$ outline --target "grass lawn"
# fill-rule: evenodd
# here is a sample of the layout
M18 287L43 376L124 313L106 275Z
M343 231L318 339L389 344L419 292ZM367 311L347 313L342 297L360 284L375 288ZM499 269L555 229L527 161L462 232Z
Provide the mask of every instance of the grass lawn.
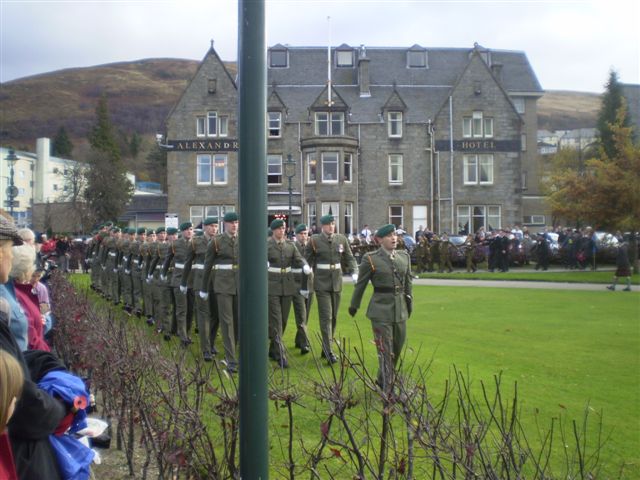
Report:
M457 269L450 273L423 273L418 276L421 278L431 278L455 280L457 279L470 280L497 280L520 281L558 282L575 283L588 283L611 284L615 269L610 269L607 271L592 271L588 270L584 271L575 270L569 271L537 271L530 269L511 268L509 272L490 272L480 269L475 273L468 273L463 269ZM633 285L640 285L640 274L634 274L631 280ZM619 279L618 285L625 285L625 279Z

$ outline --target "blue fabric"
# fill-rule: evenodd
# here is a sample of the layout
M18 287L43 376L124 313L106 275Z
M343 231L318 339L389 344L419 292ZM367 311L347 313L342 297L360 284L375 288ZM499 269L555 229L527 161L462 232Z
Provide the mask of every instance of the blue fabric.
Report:
M0 297L6 299L10 306L11 312L9 322L9 326L21 351L26 351L28 347L28 322L23 310L15 298L15 294L11 280L8 283L0 285Z
M67 433L59 436L51 435L50 440L58 461L62 478L66 480L88 480L90 475L90 465L95 455L93 451L71 435L87 426L85 409L80 409L75 414L71 427ZM89 394L82 379L65 371L51 371L40 380L38 386L53 396L59 398L67 405L73 405L76 397L84 397L87 406L89 401Z

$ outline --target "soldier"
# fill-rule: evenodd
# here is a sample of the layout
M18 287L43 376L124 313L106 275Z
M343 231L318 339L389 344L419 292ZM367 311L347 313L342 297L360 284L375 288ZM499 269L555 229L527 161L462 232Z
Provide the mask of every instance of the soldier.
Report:
M155 323L154 312L158 306L154 303L153 298L155 287L152 282L153 276L150 268L152 257L156 242L156 233L154 229L147 229L146 234L146 242L141 245L140 250L140 264L142 284L143 306L143 313L149 326L153 326Z
M135 241L131 233L135 234L135 230L126 227L123 231L123 235L118 245L119 249L119 259L120 263L118 267L121 289L122 300L124 304L123 308L128 315L133 311L132 305L133 303L132 292L131 265L130 266L131 256L131 244L132 240Z
M446 233L443 233L440 239L439 246L439 273L443 273L445 268L447 268L450 274L453 270L451 259L451 255L450 248L452 245L449 241Z
M205 259L204 274L199 289L199 296L206 301L209 297L208 286L213 268L215 268L214 292L218 306L218 312L225 352L228 373L237 373L236 346L236 341L238 314L238 287L239 249L238 236L239 218L236 212L227 212L224 217L225 230L223 234L218 235L209 242Z
M397 250L397 238L394 225L388 224L379 228L375 234L380 240L381 247L375 252L365 254L359 268L358 280L355 286L349 309L350 316L355 317L367 285L371 280L374 290L365 315L371 320L379 360L378 385L387 392L393 384L394 374L406 337L406 323L412 311L412 281L410 256L403 250Z
M142 305L143 295L141 263L141 248L145 242L146 238L146 230L144 227L136 228L136 238L131 244L130 252L131 258L130 262L132 286L132 308L137 317L142 317Z
M475 258L476 243L473 235L469 234L463 244L465 250L466 268L468 273L475 273L477 269Z
M308 336L307 324L313 298L313 273L311 268L306 276L300 268L291 269L297 286L297 290L293 297L293 306L297 330L295 340L295 347L300 348L301 354L305 355L310 352L310 346ZM301 255L304 255L305 248L309 239L307 226L304 224L299 224L295 230L295 239L294 244Z
M425 265L427 245L427 237L423 234L418 236L418 242L416 246L416 270L417 274L423 273L426 269ZM421 230L417 231L420 232ZM418 235L418 233L415 234Z
M156 231L157 242L152 252L151 261L149 268L149 276L151 276L155 287L153 291L153 297L156 325L158 333L163 333L166 341L170 341L174 326L173 317L173 292L166 278L161 275L163 263L169 249L169 241L174 240L177 229L173 227L159 227Z
M193 227L191 222L185 222L180 225L179 229L181 233L181 237L171 239L163 264L161 276L168 279L168 283L172 290L175 304L175 314L177 333L180 338L182 346L188 346L192 341L189 336L193 313L193 292L192 283L187 275L186 282L182 285L183 272L186 260L192 247L191 243L191 239L193 235ZM168 273L172 264L174 268L169 278Z
M332 349L342 288L342 261L352 276L354 284L357 280L357 265L350 248L348 240L344 235L335 233L335 222L332 215L325 215L320 218L321 226L321 233L313 235L305 249L305 257L308 263L314 267L314 289L316 293L322 338L322 356L327 359L329 363L334 363L338 360Z
M306 275L312 271L294 244L286 239L285 224L282 219L274 219L269 227L273 233L267 241L268 269L268 295L269 317L269 357L276 361L283 368L288 368L288 363L285 353L285 348L282 340L290 310L293 297L298 291L292 271L292 268L302 269Z
M203 222L203 226L207 229L209 233L201 230L196 230L191 241L192 248L189 249L189 253L185 261L185 265L182 277L181 286L187 287L187 282L190 277L193 286L198 287L202 282L202 278L204 274L204 266L206 253L208 244L213 235L214 229L209 226L215 224L215 235L217 231L218 222L217 218L207 217ZM214 345L218 324L217 320L218 316L216 311L214 316L211 315L210 302L215 296L209 291L209 299L207 300L200 297L200 295L196 295L194 300L196 317L201 350L205 361L212 361L213 357L217 352Z

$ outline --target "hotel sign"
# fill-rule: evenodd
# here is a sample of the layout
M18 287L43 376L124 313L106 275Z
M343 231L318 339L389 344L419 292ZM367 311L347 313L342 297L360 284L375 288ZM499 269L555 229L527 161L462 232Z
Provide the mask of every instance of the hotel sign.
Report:
M453 140L453 147L454 151L469 152L521 152L520 140L503 140L469 139L467 140ZM436 140L436 150L442 152L450 150L450 144L449 140Z
M207 139L199 140L201 139L191 140L169 140L167 144L171 147L172 151L182 151L211 152L227 152L231 151L233 152L238 151L239 145L238 139Z

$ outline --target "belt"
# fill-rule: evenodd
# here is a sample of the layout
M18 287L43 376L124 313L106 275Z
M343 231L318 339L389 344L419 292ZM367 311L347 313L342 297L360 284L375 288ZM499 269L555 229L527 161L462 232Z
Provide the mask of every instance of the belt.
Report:
M199 264L197 263L192 265L192 269L203 270L204 270L204 264Z
M114 257L116 256L116 252L108 252L109 257L110 256L114 256Z
M288 273L292 271L291 267L279 268L281 267L268 267L268 272L273 273L282 273L280 274Z
M124 262L127 262L129 257L127 256L123 256L122 259Z
M136 265L140 265L140 263L139 259L135 259L137 260L134 260L134 262Z
M403 291L402 287L400 286L397 286L393 287L374 287L374 293L382 293L393 294L397 295L402 293Z
M339 269L341 268L341 264L317 264L316 267L321 270L334 270Z
M291 272L294 273L299 274L297 273L301 273L303 272L302 268L291 268Z
M235 270L239 267L238 266L237 264L219 264L214 266L214 269L219 270Z
M184 269L184 263L175 263L174 266L174 268L179 269Z

